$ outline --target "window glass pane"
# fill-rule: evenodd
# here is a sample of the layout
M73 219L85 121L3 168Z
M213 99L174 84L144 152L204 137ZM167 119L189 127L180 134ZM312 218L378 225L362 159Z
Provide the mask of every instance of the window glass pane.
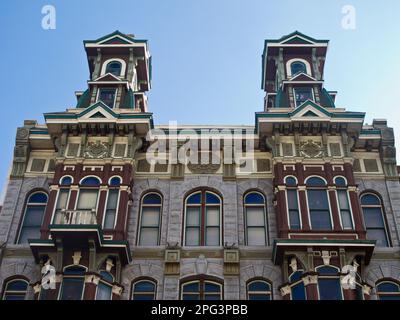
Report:
M291 186L296 186L297 184L297 182L295 178L291 177L286 177L285 181L286 185Z
M103 283L104 282L99 282L98 286L97 287L96 300L111 300L112 294L112 287Z
M292 300L306 300L306 296L304 284L305 283L301 282L291 287L291 296Z
M198 207L187 207L186 214L186 225L189 226L199 226L200 224L200 208Z
M339 279L335 278L336 279L325 279L319 278L318 282L318 286L319 290L320 300L341 300L342 298L341 291L341 287Z
M378 285L377 288L379 292L400 292L399 287L397 284L388 282L386 282Z
M299 211L297 210L289 210L290 228L296 230L301 228L300 221Z
M246 207L246 219L247 226L263 226L265 225L264 208L256 207Z
M364 205L380 205L380 201L379 198L374 195L370 194L366 194L368 195L363 195L361 198L361 203Z
M121 181L121 178L119 177L113 177L110 181L110 186L116 186L120 185Z
M400 295L380 295L379 298L381 300L400 300Z
M189 227L187 227L186 230L186 236L185 234L186 241L186 245L190 245L188 246L195 245L200 245L200 241L199 228Z
M157 227L159 226L159 222L160 210L158 207L143 207L142 210L142 220L141 225L144 226L152 226Z
M81 300L82 298L83 289L84 285L84 278L64 278L63 280L62 289L61 300Z
M154 300L154 294L133 294L133 300L141 300L143 301Z
M306 182L307 186L325 186L326 184L324 180L320 178L316 177L312 177L306 180L308 181Z
M23 226L41 226L45 209L45 206L31 206L29 205L26 210Z
M154 292L155 290L155 285L153 282L147 281L140 281L134 285L134 289L135 293L140 292Z
M299 62L293 62L291 65L291 71L292 77L299 73L306 73L306 67L304 63L297 61Z
M77 266L72 266L74 267L70 267L66 269L65 268L64 275L84 275L85 273L85 269L81 267Z
M247 228L247 244L250 245L264 245L266 244L265 229L264 227L249 227L251 228Z
M206 232L206 245L211 246L215 246L219 245L219 227L207 227Z
M295 282L301 279L302 275L303 275L303 271L297 271L293 273L289 276L289 281L291 282Z
M296 106L298 106L308 100L312 100L313 101L312 89L310 88L295 88L295 92Z
M60 189L58 196L57 204L56 209L66 209L67 207L67 201L69 193L69 190L65 189Z
M351 229L353 228L352 223L351 214L349 210L341 210L341 214L342 224L344 229Z
M114 89L100 89L99 100L101 101L109 107L112 108L114 107L115 94L116 90Z
M324 190L309 190L307 191L308 199L308 204L310 209L319 209L328 210L329 208L327 194L328 193Z
M311 221L311 225L312 229L319 230L329 230L333 227L331 227L330 215L328 211L316 210L314 210L310 212Z
M336 177L335 180L335 184L338 186L346 186L346 182L344 178L342 177Z
M30 203L47 203L47 199L48 199L47 195L44 193L36 193L32 195L31 195L28 201Z
M207 292L220 292L221 289L220 285L214 283L206 282L205 281L204 287L204 291Z
M36 226L38 227L23 227L22 226L19 240L19 244L21 244L28 243L28 239L39 239L40 237L40 226Z
M101 270L100 275L103 279L107 281L112 282L114 281L114 278L112 274L106 271L102 271Z
M158 243L159 229L157 228L151 228L145 227L147 228L141 228L139 244L145 246L157 245Z
M119 191L117 190L109 190L107 202L107 209L116 209L117 205Z
M182 300L200 300L200 296L197 294L183 294L182 296Z
M209 204L218 204L220 203L220 199L215 195L211 193L207 192L206 193L206 203Z
M27 290L27 286L28 286L27 282L18 280L14 280L7 283L6 291L21 291L25 292Z
M370 227L377 228L384 227L384 224L382 216L381 208L374 208L364 207L363 209L364 217L364 221L367 228L372 228Z
M264 204L264 199L262 195L254 192L247 195L246 195L245 199L245 203L248 204Z
M120 76L121 70L121 63L119 62L114 61L107 64L106 69L106 73L110 73L116 76Z
M72 181L71 177L64 177L61 181L61 185L69 185L73 182Z
M206 210L206 214L207 214L206 218L206 222L207 226L219 226L219 215L220 217L219 211L219 207L214 208L212 207L207 207Z
M263 281L253 281L255 282L251 282L248 286L248 290L251 291L270 291L271 289L269 284Z
M79 197L77 207L78 210L89 210L96 209L97 200L98 190L89 190L81 189L79 193Z
M219 294L218 295L214 294L205 294L204 299L205 300L221 300L221 298Z
M183 292L198 292L200 291L199 282L192 282L194 283L184 284L183 287Z
M100 182L98 178L94 177L88 177L83 180L82 179L81 185L90 186L96 186L100 185Z
M200 204L201 202L201 193L197 193L193 195L192 195L187 199L187 203L190 204Z
M347 191L343 190L338 190L338 197L340 209L350 209L348 200Z
M376 240L376 246L383 247L387 247L388 245L387 237L386 236L385 229L368 229L367 227L367 232L366 236L368 240Z
M146 195L143 199L143 204L161 204L161 197L159 195L155 194L148 194L150 195Z
M297 190L289 190L291 189L287 190L288 204L289 209L298 209L298 205Z
M116 210L114 209L107 209L106 212L104 223L104 228L107 229L113 229L115 224Z

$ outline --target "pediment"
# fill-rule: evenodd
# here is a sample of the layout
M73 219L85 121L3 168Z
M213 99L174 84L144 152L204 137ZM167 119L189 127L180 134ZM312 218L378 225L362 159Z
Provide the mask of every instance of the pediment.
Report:
M80 121L85 120L89 120L93 119L93 121L106 120L114 120L118 117L117 116L110 108L103 103L103 102L100 101L90 106L80 113L77 117Z
M301 120L307 119L312 120L319 120L317 121L326 120L330 120L331 118L331 114L322 107L310 100L307 100L294 111L292 112L291 117L294 120L298 119Z
M304 73L299 73L301 74L298 74L290 79L289 81L316 81L316 79Z
M110 73L107 73L95 79L94 81L122 81L121 79L114 75Z

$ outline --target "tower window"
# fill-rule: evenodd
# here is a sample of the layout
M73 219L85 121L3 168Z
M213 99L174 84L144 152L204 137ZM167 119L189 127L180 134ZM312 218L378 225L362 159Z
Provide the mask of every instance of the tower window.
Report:
M106 89L104 88L100 89L98 100L101 101L109 107L112 108L114 108L115 102L116 93L116 89L108 88Z
M106 69L106 73L110 73L116 76L120 76L121 75L121 71L122 67L121 63L116 61L113 61L108 63Z
M302 62L298 61L294 62L293 62L290 67L291 69L291 73L292 77L293 77L300 73L307 73L306 69L306 65Z
M298 88L294 88L294 92L296 107L300 106L302 104L306 101L309 100L314 101L313 95L313 91L311 87L302 87Z

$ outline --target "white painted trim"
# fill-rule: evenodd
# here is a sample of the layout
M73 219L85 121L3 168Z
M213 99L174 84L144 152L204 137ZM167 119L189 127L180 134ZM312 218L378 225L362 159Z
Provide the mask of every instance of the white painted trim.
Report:
M300 62L304 64L305 64L306 68L307 75L312 77L311 67L310 64L307 60L299 58L295 58L288 60L286 63L286 68L287 78L291 78L292 76L291 68L291 64L295 62Z
M124 77L126 73L126 63L123 59L117 58L110 58L103 62L101 70L101 76L105 75L106 73L106 68L109 63L114 62L119 62L121 65L121 72L119 76L122 77Z

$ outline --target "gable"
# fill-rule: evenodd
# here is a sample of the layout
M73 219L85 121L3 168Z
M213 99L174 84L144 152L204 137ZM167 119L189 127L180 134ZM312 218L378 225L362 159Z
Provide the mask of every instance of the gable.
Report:
M120 36L116 36L112 38L103 42L100 43L103 44L130 44L131 42L126 41L126 40L119 37Z
M100 101L90 106L83 111L79 114L78 113L77 117L80 121L85 120L89 120L93 119L95 121L99 121L99 119L110 120L114 121L118 116L107 106L102 102Z
M314 101L307 100L294 111L290 115L292 119L298 119L300 120L305 118L313 118L313 120L327 120L331 119L331 114L326 110L322 107L313 102Z
M106 74L101 76L94 80L97 81L121 81L121 79L110 73L108 73Z
M295 36L281 43L284 44L314 44L314 43L307 40L298 36Z
M290 79L289 81L316 81L316 79L304 73L301 73L297 75Z

